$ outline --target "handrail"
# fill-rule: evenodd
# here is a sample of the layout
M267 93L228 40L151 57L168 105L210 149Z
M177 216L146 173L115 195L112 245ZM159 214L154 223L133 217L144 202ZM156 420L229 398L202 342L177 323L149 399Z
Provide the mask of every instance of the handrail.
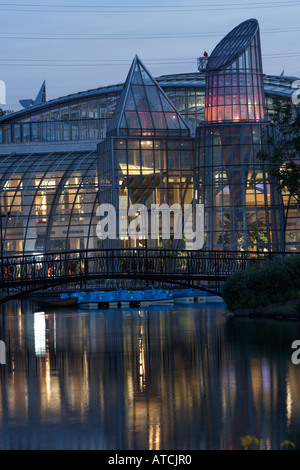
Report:
M189 283L205 281L214 282L217 287L231 274L239 270L243 270L252 264L257 265L276 256L287 256L292 253L270 252L255 253L232 251L195 251L185 250L120 248L122 249L95 249L60 252L6 256L0 259L0 289L5 290L6 296L10 296L11 290L23 292L65 284L100 279L139 279L162 282L179 282L184 281Z

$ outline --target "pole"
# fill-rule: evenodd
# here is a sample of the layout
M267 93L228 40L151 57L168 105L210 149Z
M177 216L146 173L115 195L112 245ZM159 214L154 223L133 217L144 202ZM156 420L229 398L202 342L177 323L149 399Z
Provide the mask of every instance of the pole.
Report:
M4 282L4 272L3 267L4 269L3 262L3 242L2 225L2 217L3 217L2 213L1 204L0 205L0 229L1 235L0 239L1 247L1 277L2 285Z

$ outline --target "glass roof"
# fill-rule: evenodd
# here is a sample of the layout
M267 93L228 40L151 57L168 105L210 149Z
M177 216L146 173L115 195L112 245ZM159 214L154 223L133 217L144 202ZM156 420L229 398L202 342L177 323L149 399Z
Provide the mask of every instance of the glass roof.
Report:
M121 84L108 86L74 94L47 101L41 104L32 106L28 110L22 109L11 114L0 117L0 124L27 117L38 115L42 112L47 112L53 109L59 105L70 106L76 102L81 102L78 100L96 99L100 99L107 96L112 93L119 94L122 90L125 84ZM158 77L155 79L162 89L181 88L195 88L200 91L205 91L205 75L198 73L177 74ZM294 77L278 75L264 75L265 94L276 94L290 97L294 90L291 86L291 83L300 77ZM273 90L273 81L277 81L280 91Z
M131 66L128 76L121 94L113 117L110 123L107 133L117 135L127 133L131 135L141 135L169 133L175 134L177 132L181 133L184 132L190 134L190 128L176 109L167 96L147 70L138 57L136 56Z
M257 32L259 27L257 19L249 19L236 27L222 39L212 52L209 58L206 69L208 71L223 68L234 61L245 49L250 43Z

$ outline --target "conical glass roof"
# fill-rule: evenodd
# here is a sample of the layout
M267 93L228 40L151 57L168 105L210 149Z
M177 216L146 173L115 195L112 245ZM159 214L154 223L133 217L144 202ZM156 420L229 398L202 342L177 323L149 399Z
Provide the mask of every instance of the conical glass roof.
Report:
M109 135L180 135L190 135L190 128L183 118L175 108L166 95L136 55L133 61L113 117L110 123L107 133Z

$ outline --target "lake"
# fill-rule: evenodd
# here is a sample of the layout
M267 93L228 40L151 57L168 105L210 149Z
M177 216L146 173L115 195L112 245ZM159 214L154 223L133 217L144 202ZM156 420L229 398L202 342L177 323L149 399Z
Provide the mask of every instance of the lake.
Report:
M223 303L217 302L171 307L93 311L85 310L63 310L43 311L29 299L1 305L0 338L6 345L6 364L0 364L0 450L61 449L138 450L213 450L242 449L240 438L249 434L259 438L259 449L280 449L280 442L289 439L300 449L300 365L293 365L291 343L300 338L300 324L294 321L237 319L228 314Z

